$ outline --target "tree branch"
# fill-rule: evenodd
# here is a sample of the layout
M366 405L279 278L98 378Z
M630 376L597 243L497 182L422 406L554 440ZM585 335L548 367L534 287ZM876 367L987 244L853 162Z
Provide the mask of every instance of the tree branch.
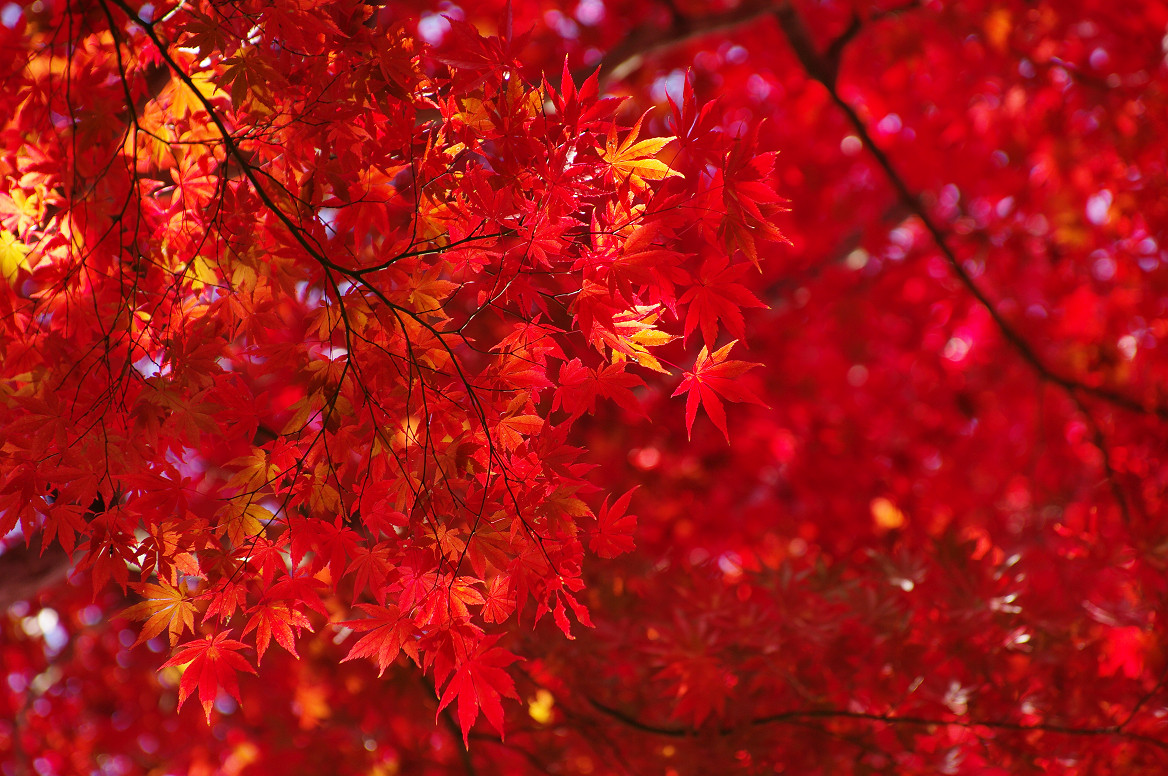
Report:
M633 29L615 46L604 55L599 64L602 82L621 81L640 67L646 57L656 52L663 51L695 39L725 32L745 25L774 13L775 7L773 0L756 0L727 11L697 18L684 16L670 5L671 24L665 27L649 24L642 25Z
M66 578L71 565L68 555L55 541L41 553L30 544L19 544L4 551L0 556L0 580L5 580L0 586L0 612L18 601L34 598L41 592L58 584Z
M1121 724L1102 727L1082 728L1046 723L1025 723L1006 721L946 719L906 715L857 712L840 709L808 709L786 711L753 719L741 726L716 729L718 735L730 735L741 732L746 727L757 727L780 723L796 723L813 719L857 720L865 722L927 727L953 726L965 729L985 728L997 730L1023 732L1041 732L1079 737L1112 736L1142 742L1168 752L1168 743L1152 736L1126 731ZM668 737L683 738L695 736L699 731L693 728L658 726L641 721L631 715L588 697L589 704L605 715L641 732Z
M790 2L772 2L748 2L733 10L697 18L684 16L671 10L672 23L665 27L643 25L634 29L605 55L600 64L601 77L606 81L619 80L639 68L646 57L701 37L744 26L767 16L774 16L806 73L825 87L831 99L844 114L867 150L872 154L903 203L925 226L958 280L988 313L1006 340L1043 380L1057 385L1067 391L1091 396L1128 411L1168 421L1168 406L1151 406L1118 391L1088 384L1059 372L1047 364L1034 348L1005 318L960 262L939 225L932 219L916 194L911 191L888 157L873 140L865 124L850 104L841 97L836 87L836 79L844 48L864 28L858 18L823 52L819 51L801 17ZM919 0L910 0L904 6L871 16L875 20L920 7Z
M874 141L865 123L850 103L843 99L836 88L832 67L815 49L805 25L795 9L785 2L775 13L780 25L802 66L810 77L825 87L831 100L844 114L864 146L877 162L899 197L915 216L919 218L960 283L988 313L1006 340L1043 380L1059 386L1071 394L1080 393L1092 396L1129 411L1168 421L1168 407L1158 406L1149 407L1136 399L1111 389L1089 385L1059 372L1047 365L1034 348L1005 318L960 262L945 233L929 214L916 194L912 192L887 155Z

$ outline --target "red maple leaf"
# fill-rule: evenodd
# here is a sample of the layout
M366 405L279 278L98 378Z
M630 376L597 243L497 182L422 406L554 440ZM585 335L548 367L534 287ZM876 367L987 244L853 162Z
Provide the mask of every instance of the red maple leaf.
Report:
M610 506L606 496L597 517L597 529L589 544L590 548L602 557L610 558L630 551L635 547L632 535L636 528L637 515L626 514L632 495L637 488L634 487L621 496Z
M511 590L510 578L503 574L499 574L494 577L489 585L487 594L484 598L484 604L483 615L485 620L496 623L505 621L509 617L516 607L515 597Z
M243 631L243 636L254 630L256 631L256 645L258 660L262 658L268 647L272 638L295 657L299 657L295 647L295 640L303 628L313 632L312 624L305 615L285 602L267 602L256 606L249 610L250 617Z
M701 349L692 371L685 372L682 382L671 396L687 393L686 414L687 436L692 438L692 428L699 404L705 408L710 418L729 442L729 436L724 408L720 397L735 402L748 402L767 406L746 387L734 380L746 372L761 364L725 359L729 352L738 341L734 340L711 354L705 346Z
M393 605L381 606L360 604L356 606L370 616L366 620L347 621L342 624L358 632L369 631L350 650L342 662L364 657L376 658L380 677L403 649L416 659L416 652L409 640L415 630L410 618L402 616L398 607Z
M616 363L603 366L598 370L584 366L579 359L573 359L561 366L558 383L553 401L553 409L561 407L570 414L570 419L574 421L586 412L595 411L597 398L611 398L630 413L644 414L631 388L644 385L640 378L625 371L625 363Z
M237 701L241 702L236 675L238 671L256 672L249 662L237 652L247 646L241 642L227 638L231 631L223 631L199 640L185 643L171 659L164 663L162 667L185 666L180 683L178 704L179 709L197 686L199 698L209 724L211 711L220 688Z
M767 307L755 295L744 286L737 282L752 265L742 263L731 266L726 255L716 255L704 261L695 284L682 295L680 302L689 304L683 333L686 338L700 326L706 347L712 346L717 338L719 320L732 335L741 339L745 334L745 324L742 312L743 307Z
M518 700L513 680L504 669L519 658L505 649L492 646L497 639L485 639L475 654L459 665L442 695L438 713L458 699L457 714L465 745L469 748L468 734L481 709L489 723L503 735L503 711L501 701L503 696Z

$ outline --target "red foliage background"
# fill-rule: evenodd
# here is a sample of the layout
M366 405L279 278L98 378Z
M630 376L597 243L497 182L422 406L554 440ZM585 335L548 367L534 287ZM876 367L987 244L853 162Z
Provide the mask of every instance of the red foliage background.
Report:
M0 559L0 771L5 774L514 773L1160 773L1168 759L1165 486L1168 170L1167 11L1161 2L607 2L417 3L63 3L41 0L0 8L0 174L0 526L7 535ZM444 347L449 330L479 341Z

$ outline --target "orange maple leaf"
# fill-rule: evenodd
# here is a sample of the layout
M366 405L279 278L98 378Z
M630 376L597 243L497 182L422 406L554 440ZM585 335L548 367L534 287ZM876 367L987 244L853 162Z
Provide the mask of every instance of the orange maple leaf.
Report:
M182 590L172 586L164 580L159 580L159 584L130 584L145 600L127 609L124 613L126 617L137 620L146 620L135 646L161 634L164 630L168 631L171 647L175 644L185 629L193 631L195 606Z
M671 141L674 137L651 138L636 142L645 116L641 116L623 141L618 142L615 128L610 132L602 159L611 166L612 173L618 181L628 180L633 188L644 188L647 180L659 180L682 175L654 157Z

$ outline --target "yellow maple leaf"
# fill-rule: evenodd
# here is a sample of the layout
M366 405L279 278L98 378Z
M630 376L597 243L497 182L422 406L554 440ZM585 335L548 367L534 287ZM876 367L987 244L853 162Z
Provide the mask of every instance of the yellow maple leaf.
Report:
M659 180L669 177L681 177L679 173L654 157L675 137L650 138L637 142L644 116L642 116L631 129L623 141L619 142L614 129L607 138L603 160L608 163L617 179L622 181L627 179L633 187L642 188L646 186L645 180Z
M543 427L544 419L538 415L528 414L517 414L501 419L495 429L500 441L509 452L523 442L523 436L531 436L538 433Z
M193 621L195 608L192 602L180 588L171 586L164 580L159 580L159 584L146 583L133 586L146 600L127 609L124 613L127 618L146 621L136 644L142 643L168 630L171 647L175 644L185 629L193 631Z
M612 349L611 359L614 363L629 359L646 368L665 374L670 373L647 348L668 344L678 337L655 329L654 325L660 314L660 310L651 306L640 306L614 316L615 329L598 331L598 338Z
M30 269L26 258L28 247L18 240L15 235L6 230L0 230L0 272L10 285L14 283L19 269Z
M204 111L204 104L200 96L209 101L222 96L226 96L225 92L219 88L212 79L212 73L206 71L194 73L189 79L194 88L193 90L178 78L173 79L164 90L164 95L168 94L171 101L171 110L176 116L183 117Z
M261 505L252 503L242 504L238 498L229 503L217 513L216 535L227 537L234 546L240 546L251 537L262 534L266 526L273 518L271 511Z

